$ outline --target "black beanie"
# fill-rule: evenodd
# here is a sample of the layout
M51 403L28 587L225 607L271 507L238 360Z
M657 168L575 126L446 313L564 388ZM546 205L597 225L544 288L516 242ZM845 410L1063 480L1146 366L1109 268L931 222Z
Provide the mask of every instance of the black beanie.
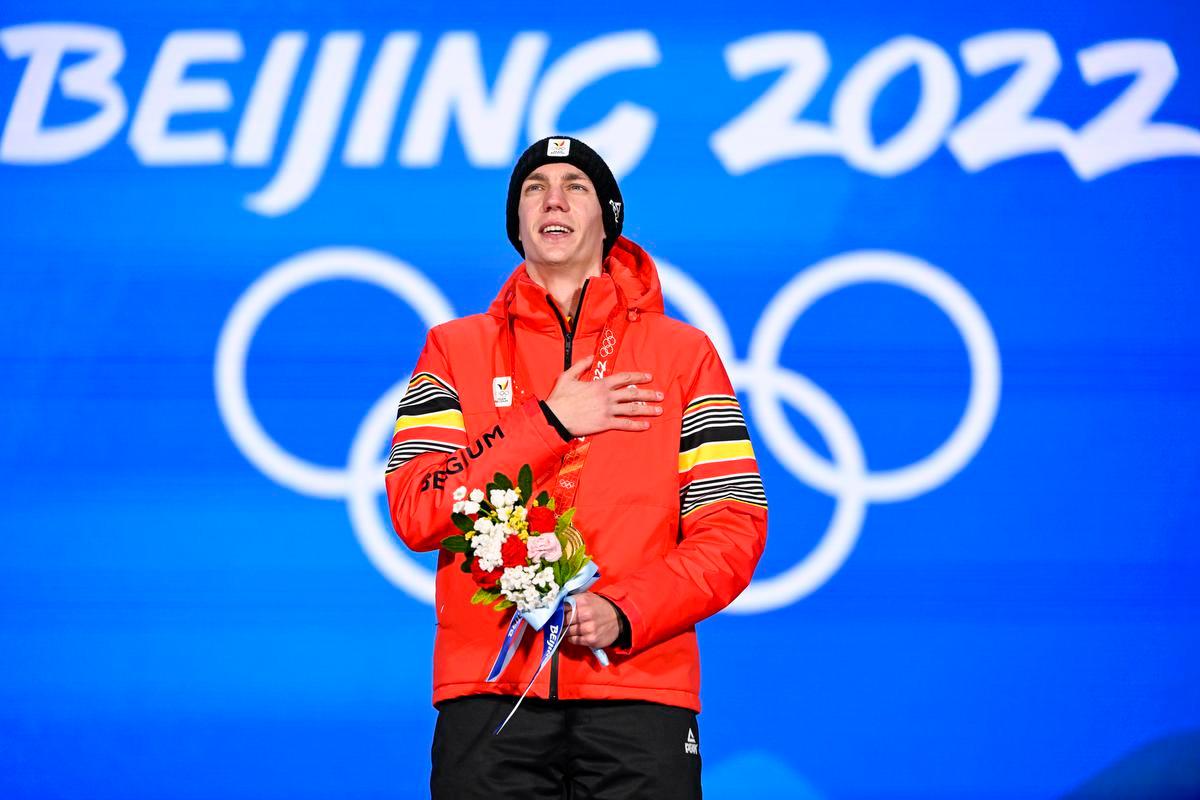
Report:
M506 218L508 238L523 258L525 254L519 237L518 218L518 207L521 187L528 175L543 164L563 162L572 164L584 172L591 181L596 191L604 227L603 258L607 255L621 233L624 215L623 200L615 178L604 160L584 142L570 137L549 137L533 143L519 158L511 175L508 189Z

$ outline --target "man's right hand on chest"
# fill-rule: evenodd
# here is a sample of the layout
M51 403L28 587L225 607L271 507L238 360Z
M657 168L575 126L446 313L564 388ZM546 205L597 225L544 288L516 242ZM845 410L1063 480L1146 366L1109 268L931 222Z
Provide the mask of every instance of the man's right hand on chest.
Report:
M662 406L655 404L663 399L663 392L637 387L652 380L649 373L628 371L613 374L598 380L592 380L587 371L595 357L589 355L574 364L560 375L545 403L567 431L574 436L585 436L609 430L642 431L650 427L649 421L637 417L657 416L662 413Z

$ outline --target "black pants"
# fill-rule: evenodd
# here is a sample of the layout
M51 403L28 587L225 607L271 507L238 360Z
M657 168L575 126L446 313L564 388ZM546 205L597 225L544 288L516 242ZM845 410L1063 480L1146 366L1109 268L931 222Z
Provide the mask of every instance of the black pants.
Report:
M697 800L701 799L699 735L695 712L687 709L642 701L547 701L528 698L499 735L491 733L513 707L514 697L476 695L441 702L432 745L431 793L434 800L506 800L511 797L533 800Z

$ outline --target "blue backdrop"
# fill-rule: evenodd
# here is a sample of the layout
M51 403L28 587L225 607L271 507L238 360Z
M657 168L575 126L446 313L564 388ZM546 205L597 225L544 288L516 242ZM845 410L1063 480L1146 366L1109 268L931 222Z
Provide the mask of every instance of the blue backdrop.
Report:
M745 408L772 510L768 547L754 584L730 610L701 625L704 710L699 720L707 797L1048 797L1136 784L1139 796L1160 796L1194 778L1200 758L1199 327L1194 323L1200 133L1200 12L1190 3L993 4L758 4L719 14L689 4L317 3L46 3L0 10L0 304L0 643L0 793L5 797L215 798L422 797L432 728L430 561L406 554L389 531L381 495L382 462L398 397L430 323L483 309L518 260L503 235L503 198L512 162L530 140L561 131L595 144L618 172L627 205L626 233L661 261L670 312L706 329L719 345Z

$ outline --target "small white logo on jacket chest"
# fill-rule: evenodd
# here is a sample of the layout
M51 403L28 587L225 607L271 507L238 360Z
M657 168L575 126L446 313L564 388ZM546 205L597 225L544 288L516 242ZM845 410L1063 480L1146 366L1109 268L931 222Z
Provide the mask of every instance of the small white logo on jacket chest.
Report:
M502 377L493 377L492 390L494 403L496 407L508 407L512 405L513 389L511 377L506 376Z

